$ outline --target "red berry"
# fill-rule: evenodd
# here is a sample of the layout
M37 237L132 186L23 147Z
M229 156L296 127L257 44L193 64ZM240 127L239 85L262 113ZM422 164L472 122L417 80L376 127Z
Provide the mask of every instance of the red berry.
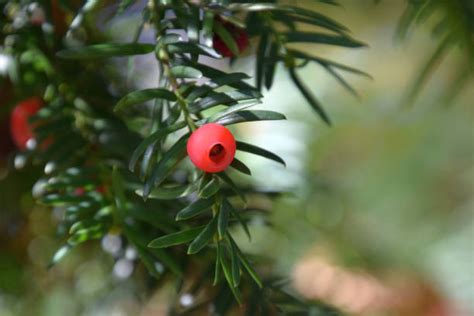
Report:
M213 123L209 123L202 126L192 133L187 143L187 151L190 159L195 166L204 171L213 173L223 171L230 165L234 158L236 149L236 143L233 134L225 127L221 125Z
M34 137L31 124L29 122L29 118L35 114L39 111L43 103L41 99L36 97L33 97L23 101L16 105L11 114L10 121L10 132L13 140L17 147L22 150L26 149L26 145L29 139Z
M249 43L248 36L245 30L235 26L234 24L227 22L222 24L232 35L238 47L239 53L242 53L248 47ZM221 38L216 34L214 34L213 41L213 46L216 51L225 57L233 57L234 55ZM220 23L217 20L216 23Z

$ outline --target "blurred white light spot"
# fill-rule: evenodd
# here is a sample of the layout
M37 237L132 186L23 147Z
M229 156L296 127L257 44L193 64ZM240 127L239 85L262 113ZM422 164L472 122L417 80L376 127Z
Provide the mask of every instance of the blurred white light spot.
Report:
M69 168L67 171L68 174L73 175L79 175L81 172L82 171L78 168L72 167L74 168Z
M21 169L25 166L26 162L26 157L23 155L19 154L15 156L14 161L14 165L16 169Z
M37 145L37 141L33 138L30 138L26 143L26 148L30 150L34 150L35 149Z
M92 203L87 201L83 201L79 203L79 206L83 208L87 208L91 206L92 204Z
M34 3L30 3L28 6L28 10L31 12L32 12L37 9L40 8L39 4L36 2L32 2Z
M56 166L57 165L53 162L49 162L45 165L44 169L44 173L46 174L50 174L55 170Z
M28 20L28 18L25 12L20 12L14 19L12 24L13 28L18 29L24 27Z
M38 198L43 195L46 191L46 188L47 180L43 179L39 179L34 185L32 189L32 194L34 198Z
M107 122L106 121L101 119L98 119L93 122L94 128L99 129L97 130L103 129L107 126Z
M16 35L9 35L5 37L4 42L5 47L13 46L14 45L16 40L19 37ZM10 61L11 63L11 57L7 55L10 59L9 63Z
M192 306L194 302L194 298L191 294L187 293L185 294L183 294L180 298L180 304L184 307L188 307Z
M155 270L156 268L157 272L162 273L164 272L164 266L159 262L155 262Z
M187 196L186 197L185 199L190 203L192 203L196 202L199 198L197 192L193 192Z
M46 33L53 33L54 29L53 25L50 23L49 23L45 22L47 23L42 23L41 26L42 31Z
M125 253L125 258L129 260L135 260L137 257L137 252L135 248L131 246L127 246Z
M101 243L103 250L113 255L118 255L121 249L122 245L122 240L119 235L112 234L108 234L102 238Z
M127 259L123 258L120 258L115 264L113 270L113 274L116 278L121 279L125 279L129 277L132 273L134 268L133 263L133 262Z
M0 74L3 74L1 75L8 73L12 60L10 56L5 54L0 54Z

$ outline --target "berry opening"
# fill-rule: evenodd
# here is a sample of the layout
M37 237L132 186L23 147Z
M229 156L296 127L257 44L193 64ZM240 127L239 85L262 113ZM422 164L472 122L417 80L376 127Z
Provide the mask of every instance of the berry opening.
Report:
M212 146L209 152L209 158L215 163L220 163L223 159L226 154L226 151L223 145L219 143Z

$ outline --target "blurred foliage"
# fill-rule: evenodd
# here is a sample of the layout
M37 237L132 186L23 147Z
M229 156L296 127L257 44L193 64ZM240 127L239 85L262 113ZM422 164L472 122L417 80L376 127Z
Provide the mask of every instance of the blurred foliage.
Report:
M334 127L328 130L316 126L305 111L301 117L306 127L304 168L293 196L266 190L255 183L272 180L252 179L235 171L219 177L205 175L182 163L183 130L210 120L229 123L284 118L279 113L246 108L260 102L262 87L273 87L281 66L306 100L326 122L330 122L315 93L327 92L302 71L310 62L321 66L351 93L358 95L337 70L371 77L362 71L333 61L335 54L325 58L316 43L347 47L363 47L344 26L329 18L331 10L341 10L338 6L324 6L323 2L246 4L236 1L229 7L207 2L128 1L51 1L38 1L39 6L23 1L1 2L2 54L12 61L5 74L2 70L0 118L7 121L12 106L29 95L42 95L49 105L34 119L40 122L36 147L24 153L1 152L0 197L0 315L99 315L228 314L269 315L280 309L298 315L339 315L324 296L302 299L278 275L289 276L295 263L311 251L334 259L343 269L367 271L384 281L387 274L414 271L418 277L441 287L465 280L459 291L469 296L465 276L471 271L460 263L469 261L469 249L458 249L449 238L462 235L472 224L473 151L470 104L447 110L436 106L411 112L388 111L374 101L393 97L395 92L380 88L358 110L345 105ZM410 1L400 24L400 34L408 33L412 26L442 16L433 32L442 42L408 95L413 99L447 51L458 49L461 53L459 75L447 89L444 104L449 105L455 92L466 91L472 75L472 4L468 1ZM220 58L205 39L212 38L214 14L240 27L246 26L256 48L256 88L247 83L247 74L222 72L213 65ZM171 77L143 88L138 77L130 75L141 66L136 53L171 64L163 68L146 65L146 72L175 74L176 83ZM111 43L109 22L122 21L134 34L127 44ZM187 245L161 250L162 245L190 244L208 226L218 238L199 238L198 254L187 256ZM282 163L280 156L240 142L240 152L250 152ZM213 200L213 214L195 204L218 191L222 199ZM232 214L227 227L214 225L224 211ZM173 9L176 15L157 16L154 5ZM184 221L175 221L175 215L184 211L200 215ZM188 42L171 33L180 28L191 35ZM236 307L234 295L238 297L241 288L245 307ZM452 250L456 264L441 265ZM246 170L252 159L243 159L236 171ZM183 96L191 113L186 117L179 97ZM204 42L195 41L196 24ZM248 124L234 132L255 131ZM213 58L210 67L197 55ZM47 23L36 24L43 11ZM286 133L273 126L267 133ZM337 95L328 103L344 103ZM246 229L251 231L252 243L247 242ZM446 240L448 249L436 250ZM153 240L160 248L146 247ZM207 12L201 17L195 5ZM163 31L157 44L153 43L157 34ZM247 208L238 196L246 196ZM287 134L299 141L293 130ZM212 80L202 83L201 75ZM181 12L176 3L187 8ZM289 113L300 110L287 107Z
M435 51L430 55L425 64L421 69L406 97L402 104L408 105L412 103L438 66L445 58L448 53L458 47L463 57L457 69L457 73L451 85L446 89L443 101L449 103L452 98L468 84L473 77L474 71L474 3L469 0L413 0L408 2L407 8L400 20L398 31L398 36L403 39L415 25L430 25L432 35L439 43Z

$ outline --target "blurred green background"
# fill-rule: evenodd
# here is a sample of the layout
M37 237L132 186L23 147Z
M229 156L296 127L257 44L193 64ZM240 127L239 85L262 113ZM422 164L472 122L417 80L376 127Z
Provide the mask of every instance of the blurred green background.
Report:
M402 41L396 39L396 29L406 4L403 0L380 1L376 6L372 0L345 0L342 7L320 6L321 11L345 23L357 37L369 43L369 48L353 51L307 46L306 50L364 70L373 76L373 80L350 75L347 79L359 93L359 99L352 96L318 65L307 67L301 73L307 84L323 103L334 124L328 128L316 117L290 82L283 69L279 69L273 89L266 94L262 108L276 109L286 114L288 121L244 125L237 131L244 140L251 140L281 155L287 162L286 170L268 161L242 156L242 160L254 170L254 179L265 189L278 188L292 192L273 205L273 226L268 227L257 220L252 224L253 241L249 244L242 235L240 241L248 252L267 255L276 260L277 270L291 277L296 289L305 297L327 301L351 314L374 315L474 315L474 194L474 85L471 77L454 96L451 92L453 80L466 63L460 49L454 49L441 61L411 106L404 101L426 61L437 47L439 41L431 35L429 22L415 29ZM32 185L32 174L15 171L0 179L0 315L163 315L168 288L162 289L150 298L143 295L143 289L154 285L142 282L144 272L136 263L133 249L122 249L118 237L109 234L99 245L88 244L76 250L49 271L46 266L59 243L54 236L58 212L34 206L31 194L18 194ZM252 74L254 60L250 53L232 66ZM135 18L132 14L110 28L111 36L119 36L117 25L124 28ZM145 60L136 66L144 85L155 74L147 74ZM310 1L297 1L303 5L311 5Z

